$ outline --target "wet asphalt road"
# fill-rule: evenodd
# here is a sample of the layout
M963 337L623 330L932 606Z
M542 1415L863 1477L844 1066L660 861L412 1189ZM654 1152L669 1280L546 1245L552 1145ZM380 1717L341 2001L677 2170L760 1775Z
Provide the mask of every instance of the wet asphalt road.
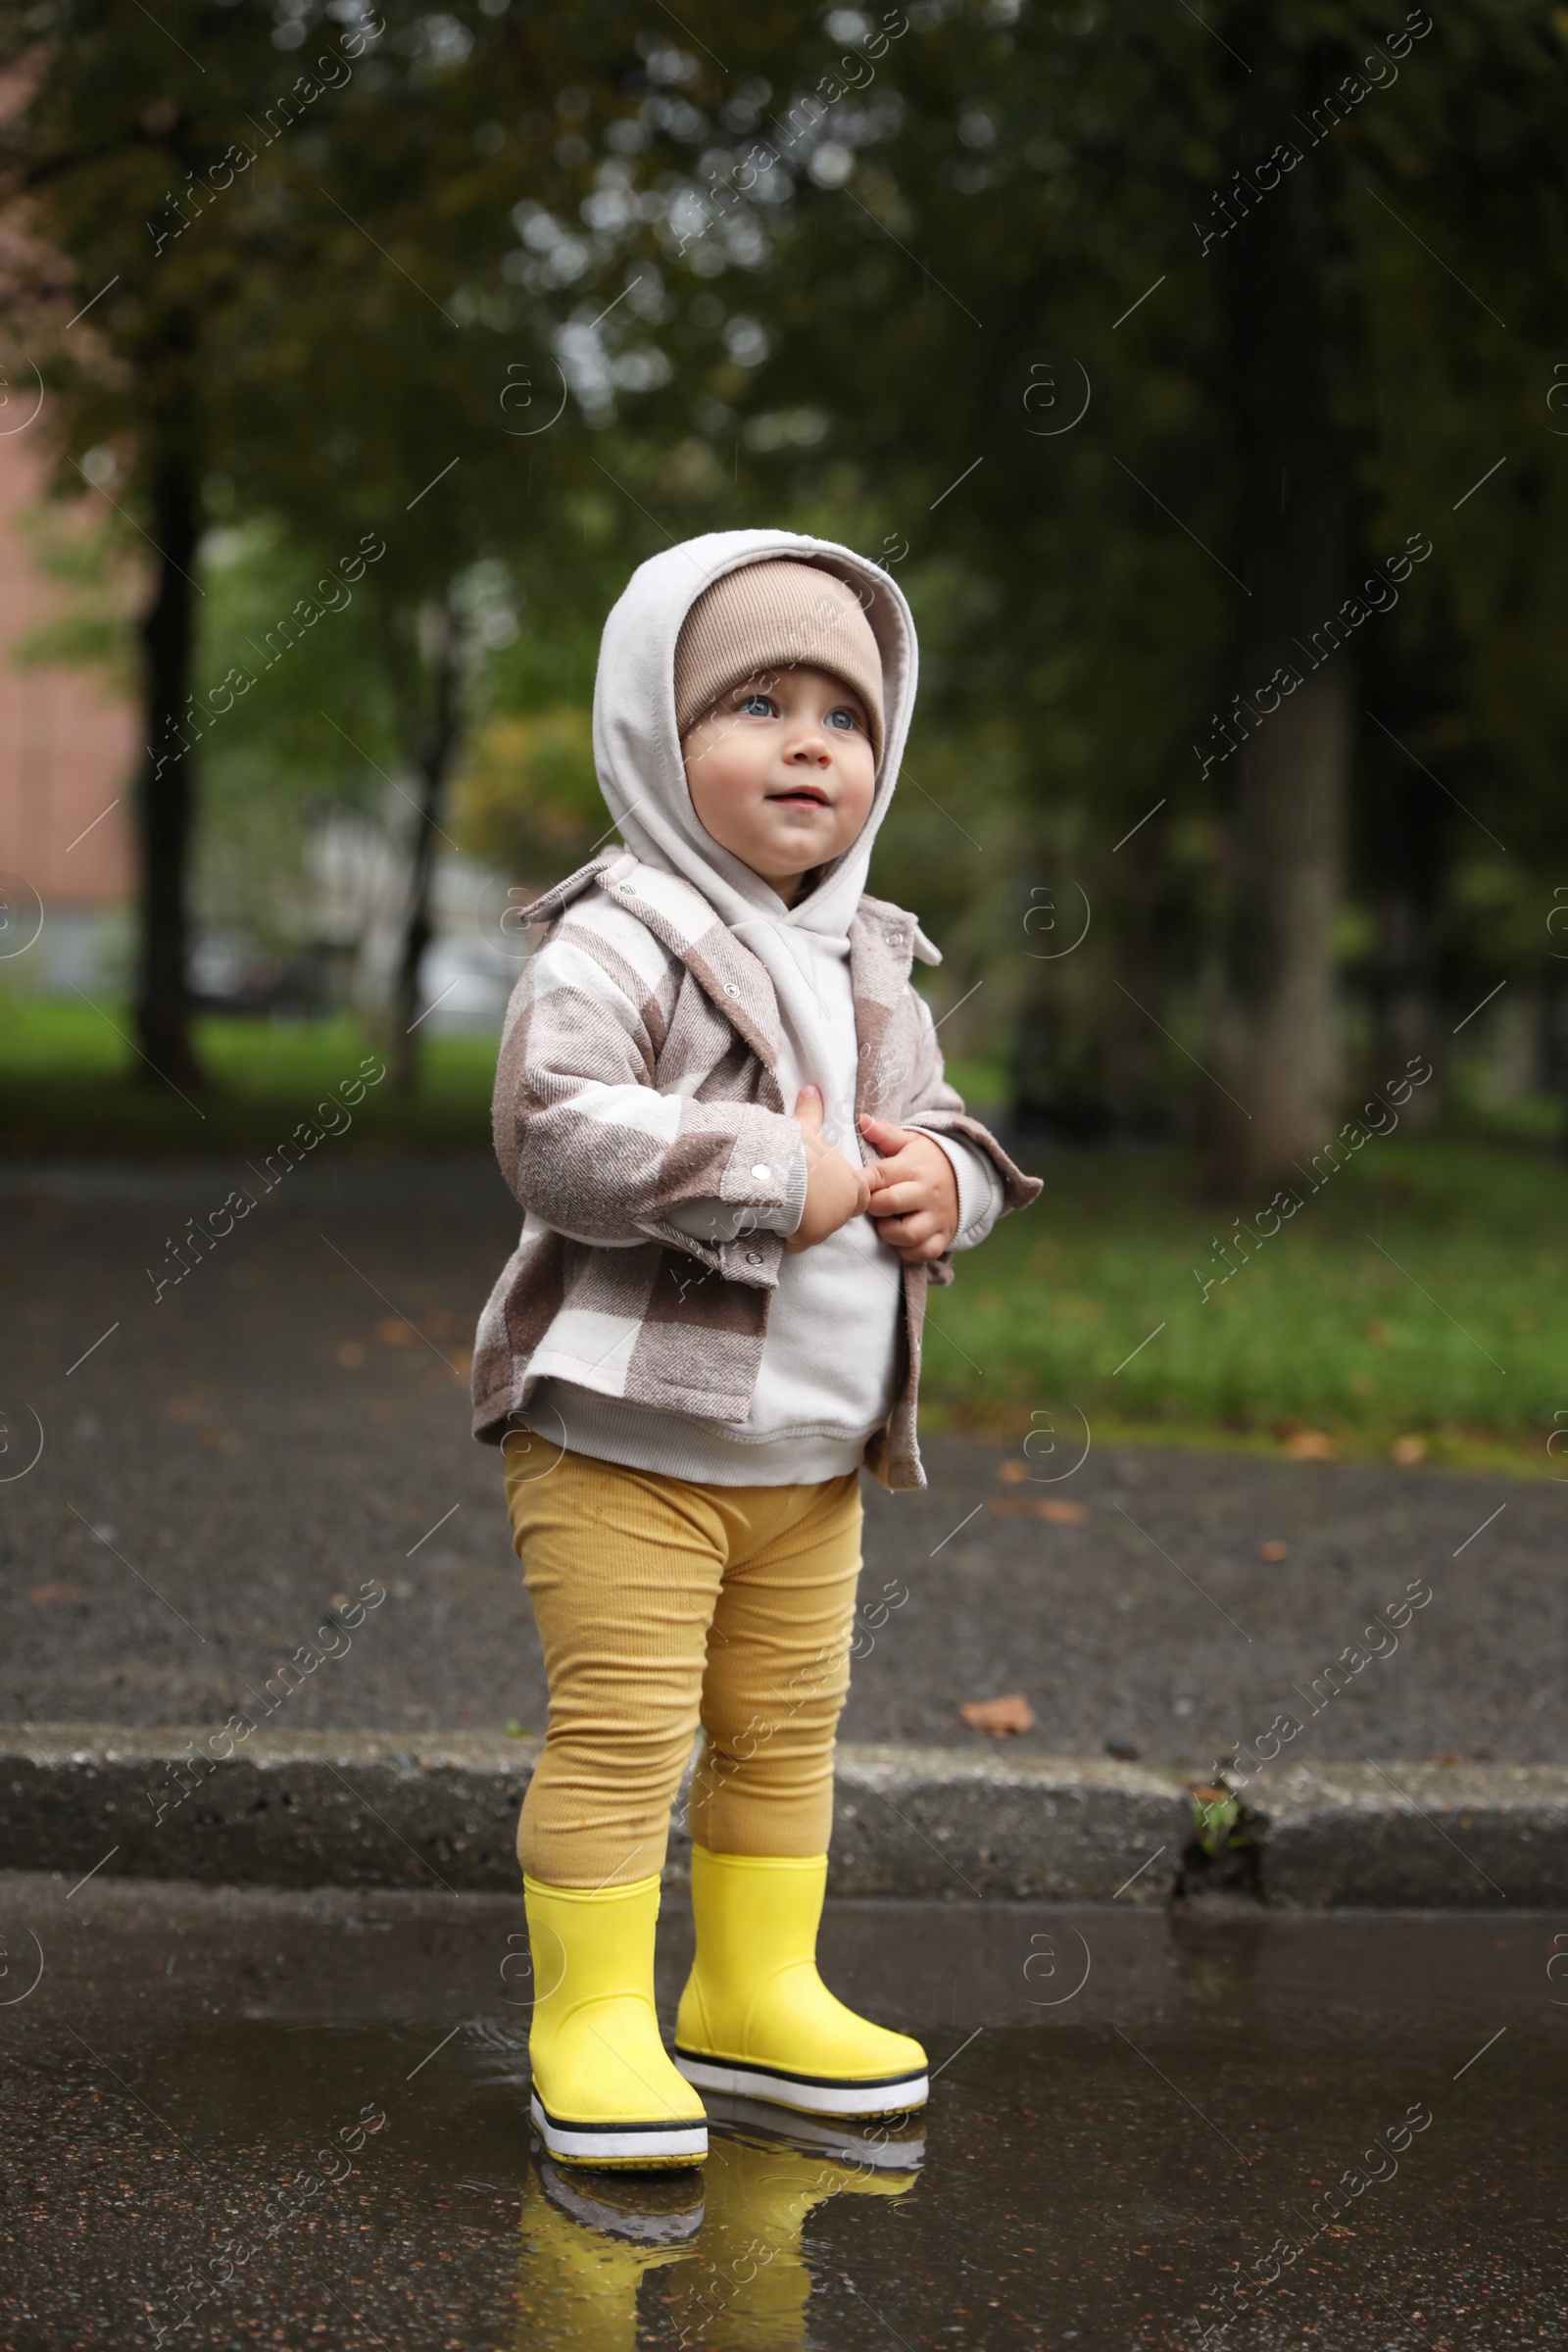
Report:
M526 2125L527 1979L519 1904L507 1897L202 1889L0 1877L0 2035L7 2215L0 2345L9 2352L144 2345L384 2347L384 2352L633 2352L633 2346L760 2352L1073 2346L1076 2352L1188 2352L1228 2307L1232 2352L1498 2352L1564 2341L1564 2058L1568 1918L1193 1916L1011 1905L838 1905L824 1928L824 1970L843 1994L924 2035L939 2069L923 2128L886 2146L769 2134L758 2110L717 2118L707 2175L649 2183L542 2167ZM669 1899L660 1991L667 2023L690 1947L683 1903Z
M0 1721L200 1726L220 1722L315 1629L321 1608L376 1576L392 1596L346 1656L290 1701L299 1728L543 1728L545 1698L539 1652L501 1512L497 1456L469 1440L464 1364L475 1315L510 1244L516 1212L488 1159L372 1162L343 1158L297 1172L184 1281L155 1303L154 1283L187 1215L219 1204L239 1173L216 1163L24 1168L0 1185L0 1394L15 1464L29 1458L35 1414L44 1447L35 1467L0 1487ZM1313 1757L1561 1759L1567 1590L1561 1573L1568 1486L1359 1465L1296 1464L1127 1446L1099 1447L1061 1484L1006 1483L1028 1465L1005 1447L940 1436L928 1442L929 1493L890 1497L867 1483L866 1608L844 1737L982 1746L955 1712L961 1702L1021 1690L1035 1711L1032 1748L1092 1753L1113 1740L1155 1761L1196 1769L1267 1727L1413 1581L1434 1594L1399 1643L1312 1720ZM1034 1506L1067 1502L1084 1516L1043 1520Z

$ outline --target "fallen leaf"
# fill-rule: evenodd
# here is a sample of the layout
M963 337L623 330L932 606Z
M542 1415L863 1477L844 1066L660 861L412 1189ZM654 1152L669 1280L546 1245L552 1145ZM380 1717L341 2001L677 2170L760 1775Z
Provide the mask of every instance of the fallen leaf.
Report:
M1034 1728L1035 1718L1027 1700L1022 1694L1015 1693L962 1705L957 1712L971 1728L994 1737L1004 1737L1027 1733Z
M84 1602L88 1596L81 1589L68 1583L46 1582L28 1588L28 1601L35 1606L44 1606Z
M1026 1463L1010 1458L1003 1461L998 1467L997 1476L1002 1483L1010 1484L1018 1484L1024 1482L1029 1476Z
M417 1344L419 1335L416 1327L403 1318L394 1316L380 1319L374 1327L377 1339L387 1346L407 1348Z
M1265 1542L1258 1547L1257 1556L1260 1561L1273 1564L1284 1561L1288 1556L1288 1545L1280 1540L1270 1540Z
M1425 1439L1413 1434L1397 1438L1390 1448L1390 1459L1395 1463L1408 1466L1420 1463L1426 1458L1428 1448Z
M1284 1449L1288 1459L1329 1461L1334 1458L1334 1442L1326 1433L1311 1429L1303 1429L1287 1439Z
M1388 1345L1390 1338L1389 1326L1381 1318L1373 1318L1364 1326L1363 1337L1369 1342L1376 1345Z

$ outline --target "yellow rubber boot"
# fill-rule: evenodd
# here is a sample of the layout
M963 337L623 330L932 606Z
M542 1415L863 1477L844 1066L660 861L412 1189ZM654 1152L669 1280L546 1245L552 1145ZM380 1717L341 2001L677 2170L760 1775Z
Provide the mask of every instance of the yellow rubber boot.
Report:
M599 2176L565 2172L548 2162L525 2173L515 2302L517 2324L514 2352L638 2352L638 2296L644 2279L657 2270L689 2262L704 2212L701 2173Z
M655 1936L661 1886L656 1874L629 1886L584 1890L550 1887L524 1876L524 1894L536 1993L528 2045L532 2077L531 2115L550 2155L562 2165L655 2169L702 2164L708 2152L706 2115L700 2098L676 2071L662 2045L653 1999Z
M726 2132L715 2144L706 2176L707 2209L700 2239L667 2281L669 2324L677 2343L701 2345L703 2352L801 2352L808 2340L808 2319L812 2278L802 2248L806 2223L821 2202L845 2193L897 2199L912 2188L918 2174L879 2175L769 2140L740 2139Z
M859 2018L827 1989L816 1970L815 1945L826 1882L827 1856L771 1858L717 1853L693 1845L692 1888L697 1939L696 1960L678 2008L674 2060L689 2083L813 2114L833 2116L877 2116L904 2113L923 2105L928 2095L927 2057L919 2042Z

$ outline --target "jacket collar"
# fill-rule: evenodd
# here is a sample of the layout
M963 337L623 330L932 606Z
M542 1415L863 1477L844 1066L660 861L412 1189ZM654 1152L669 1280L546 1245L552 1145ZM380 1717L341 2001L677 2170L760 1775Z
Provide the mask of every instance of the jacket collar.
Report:
M612 844L519 913L521 926L551 921L594 886L646 925L687 967L713 1003L771 1071L776 1069L782 1043L776 994L764 965L722 922L707 900L681 876L645 864L619 846ZM889 902L862 895L850 927L852 983L862 1065L874 1061L889 1017L907 983L913 958L933 965L942 959L911 914Z

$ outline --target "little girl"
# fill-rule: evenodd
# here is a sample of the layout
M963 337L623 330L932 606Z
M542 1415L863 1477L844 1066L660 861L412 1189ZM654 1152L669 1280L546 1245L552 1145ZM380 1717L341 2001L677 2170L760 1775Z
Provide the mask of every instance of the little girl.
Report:
M593 735L600 782L621 840L540 900L525 919L548 925L507 1012L494 1103L495 1148L525 1215L520 1241L481 1315L474 1363L475 1435L503 1446L512 1532L541 1634L550 1690L549 1737L523 1804L518 1839L536 1991L530 2042L533 2122L558 2163L692 2166L708 2152L703 2088L834 2117L902 2114L926 2100L926 2056L917 2041L858 2017L824 1987L814 1960L831 1825L833 1741L845 1692L859 1551L861 1464L890 1489L923 1486L914 1431L926 1286L1037 1192L947 1085L930 1012L908 979L911 959L940 960L910 915L862 893L873 842L891 800L914 697L917 644L906 600L885 572L837 544L776 530L695 538L642 564L607 620L597 677ZM697 1954L666 2055L653 2005L654 1940L670 1810L700 1722L705 1737L689 1801Z

